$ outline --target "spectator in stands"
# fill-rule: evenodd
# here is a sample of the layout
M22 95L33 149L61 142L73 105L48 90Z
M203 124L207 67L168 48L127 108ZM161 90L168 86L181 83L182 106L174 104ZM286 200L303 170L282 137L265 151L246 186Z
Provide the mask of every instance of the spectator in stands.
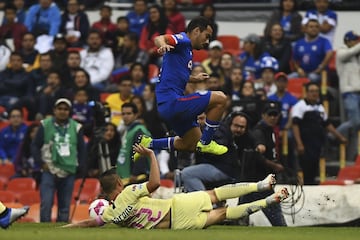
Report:
M209 19L212 24L213 33L211 39L210 37L210 41L215 40L217 39L218 33L218 25L216 22L216 9L214 5L210 3L205 3L202 7L200 11L200 16L207 17L205 18Z
M16 22L16 8L14 5L10 4L5 6L4 11L4 18L6 21L0 27L0 39L8 40L6 41L12 45L8 46L13 50L19 51L21 47L21 42L23 38L24 35L27 31L26 27L20 22Z
M69 47L78 47L82 48L86 43L87 36L89 29L90 24L88 17L86 13L80 10L79 2L76 0L67 0L67 6L65 12L62 14L61 19L60 31L65 37Z
M250 34L244 38L244 47L243 45L244 52L242 53L238 56L240 63L241 68L242 66L242 72L244 80L248 80L255 81L255 80L260 78L261 76L260 60L264 57L269 55L269 53L265 52L263 52L263 49L261 40L259 36L255 34Z
M146 107L144 99L143 100L142 96L136 95L134 95L131 100L130 103L131 103L135 104L138 110L137 117L137 121L146 126L147 127L145 123L144 116L145 110L146 112Z
M217 91L221 91L223 86L221 77L218 73L214 72L215 73L210 74L208 79L205 80L205 82L206 88L203 90Z
M97 30L94 29L89 31L87 42L89 47L80 51L81 61L81 67L85 69L89 73L90 77L91 84L96 88L102 91L106 89L107 81L114 66L114 57L112 52L110 48L104 47L102 43L101 33Z
M149 56L148 58L148 53L144 50L140 49L138 36L135 33L132 32L128 33L124 36L124 41L123 46L117 53L117 55L115 61L115 65L114 69L126 69L122 71L124 71L129 69L131 65L135 63L136 62L142 63L144 66L148 64Z
M281 0L280 3L279 9L275 10L267 21L266 26L264 32L264 36L270 36L273 28L274 24L278 24L282 27L284 39L290 42L293 42L303 37L303 34L301 30L301 25L302 17L298 11L298 5L296 0Z
M174 32L165 14L164 10L160 6L155 4L149 8L149 21L142 30L140 35L139 46L140 48L148 53L149 57L149 63L155 64L159 66L161 65L161 55L157 52L158 47L154 44L154 39L158 36L166 34L173 34Z
M226 83L225 88L224 86L224 91L228 97L229 101L228 107L232 103L230 102L240 100L241 96L241 89L243 85L244 80L243 82L242 70L240 67L236 66L235 66L231 69L230 80L230 81ZM249 84L253 86L253 83L250 81L247 82L251 83Z
M278 62L274 57L268 56L266 56L261 59L260 65L261 71L261 79L256 80L255 83L255 89L257 89L261 88L265 90L266 94L266 96L270 96L276 92L276 88L274 76L278 72L279 66Z
M112 48L114 44L113 39L114 34L117 28L116 24L114 24L111 20L112 12L112 8L109 6L105 5L100 8L100 20L92 24L92 28L97 30L102 33L103 42L106 47L108 47Z
M271 28L270 29L269 34L265 36L264 49L264 51L268 52L272 57L276 58L279 64L279 71L287 73L287 74L291 72L290 65L292 54L292 48L290 42L284 38L284 35L283 30L280 24L276 23L269 27Z
M56 4L51 0L39 0L39 3L34 5L29 8L25 21L25 25L29 31L33 33L37 37L41 35L48 35L54 37L59 31L60 26L61 22L61 14L60 10Z
M135 162L131 160L131 156L133 151L133 146L136 142L140 135L149 135L150 133L145 126L137 121L138 114L138 110L135 104L131 103L124 103L121 107L123 120L126 130L122 136L122 143L120 151L117 160L117 174L123 179L125 186L129 183L143 182L147 179L147 175L149 170L149 166L147 158L140 158Z
M115 55L116 57L117 55L117 53L122 49L124 45L124 41L125 35L129 33L130 32L129 27L129 21L127 17L125 16L121 16L117 18L117 20L116 29L113 36L114 40L113 38L114 43L113 46L113 51Z
M348 31L344 36L344 45L337 50L336 57L336 69L339 76L339 85L343 100L345 112L348 120L342 124L336 129L343 134L348 134L350 142L349 147L351 149L349 152L350 157L348 159L352 160L356 157L357 151L356 152L357 140L357 133L360 129L360 87L358 83L360 72L360 36L352 31Z
M6 69L7 66L10 60L11 50L7 45L5 41L5 39L0 38L0 72Z
M39 62L40 58L39 53L35 48L35 35L29 32L24 34L22 40L20 53L23 59L24 68L25 68L27 72L31 72L33 70L37 68L39 68Z
M230 82L230 77L232 70L234 66L234 59L232 54L228 52L223 52L225 53L222 53L220 62L221 74L221 83L223 83L223 85Z
M301 169L303 173L303 184L308 185L318 184L315 180L319 173L319 161L322 148L324 145L326 136L325 131L326 130L333 134L340 142L344 143L348 142L346 138L336 130L329 120L323 105L319 101L320 90L318 84L311 82L306 85L306 97L293 106L291 113L293 133L296 142L297 152Z
M31 71L29 75L30 77L31 84L31 88L33 95L37 95L44 87L46 84L47 79L49 74L52 69L53 65L50 54L48 53L42 53L44 54L40 54L39 61L40 63L40 67Z
M145 88L147 80L146 77L146 73L144 65L136 62L131 65L129 74L132 80L132 93L137 96L142 96L142 94Z
M72 102L72 119L76 120L77 122L81 123L84 128L84 131L90 127L92 126L93 120L93 113L92 108L89 104L88 98L89 99L86 89L82 88L79 88L75 90L74 98Z
M17 150L15 159L14 164L15 170L15 174L12 178L27 177L31 177L35 179L37 183L38 184L39 184L41 179L40 176L41 175L40 170L40 166L36 165L33 157L31 153L31 144L37 132L39 126L35 123L32 123L27 129L19 147Z
M9 109L9 125L0 131L0 163L3 164L14 163L17 151L25 135L27 129L27 125L23 122L23 113L21 109L17 108Z
M298 166L297 162L295 158L295 145L294 138L291 127L291 121L290 112L293 106L297 103L298 99L287 91L288 79L286 73L280 72L275 75L276 93L268 97L269 100L281 103L281 115L279 124L281 140L284 133L287 132L288 145L287 158L285 160L283 155L280 155L281 159L285 166L289 167L293 170L297 170Z
M162 5L165 11L165 14L169 20L169 22L172 26L173 27L173 31L176 33L184 32L186 28L185 18L183 14L177 9L177 4L176 0L161 0Z
M8 2L12 2L15 7L15 11L16 17L15 19L17 23L19 23L24 24L27 12L25 6L24 7L25 3L24 0L16 0L12 1L8 1ZM7 23L8 20L7 20L5 16L4 17L2 23L3 24ZM4 9L5 10L6 8L6 3Z
M121 106L125 103L130 101L133 95L132 94L132 81L130 77L131 76L124 76L120 81L118 84L118 91L117 93L113 93L108 96L105 101L109 106L111 111L111 115L110 120L113 123L117 126L119 126L122 120L121 110Z
M54 194L57 193L58 204L57 222L68 222L69 218L70 206L76 173L78 172L79 176L84 176L86 167L85 157L86 153L85 143L84 143L82 126L70 118L70 113L72 105L69 99L61 98L54 103L54 116L42 120L40 126L31 146L31 151L35 160L35 163L42 167L42 173L40 187L40 194L41 200L40 209L40 222L51 222L51 211L53 206Z
M29 83L29 78L28 74L23 67L23 61L21 55L16 52L12 52L10 58L10 67L6 68L4 71L0 72L0 106L5 107L8 111L15 104L23 97L31 95L31 86Z
M329 9L329 0L314 0L316 9L308 10L305 14L305 16L302 22L303 25L306 25L308 21L314 17L318 19L320 26L319 25L320 31L320 36L321 36L327 39L331 44L332 45L334 41L335 32L338 20L337 19L337 14L333 11Z
M37 98L38 100L38 111L41 115L45 117L51 115L52 115L53 106L57 99L62 98L65 94L65 90L63 86L62 86L60 73L53 70L51 70L48 75L46 82L46 85L42 88L38 94Z
M100 99L100 94L98 90L91 85L90 80L90 76L87 71L81 68L77 68L79 69L75 70L74 79L73 85L67 91L67 95L69 99L74 99L74 96L77 89L85 89L87 93L89 102L90 101L99 101Z
M87 163L88 171L88 177L99 177L101 173L100 165L100 161L104 161L106 158L106 152L99 152L99 145L98 145L100 141L105 141L108 146L109 153L108 158L109 156L110 165L114 167L116 164L117 159L121 146L120 136L117 130L117 126L110 122L106 123L104 127L105 129L102 136L92 136L89 143L87 144L88 160L88 165Z
M221 66L220 66L223 47L223 46L221 42L217 40L214 40L210 42L209 46L208 55L209 57L203 61L202 61L201 65L204 67L207 74L217 73L219 76L221 73Z
M245 159L243 163L245 175L243 181L251 181L262 178L270 173L281 173L284 169L283 165L277 160L276 139L275 134L273 129L277 124L280 112L280 109L277 103L269 101L265 105L262 112L262 118L255 127L252 132L255 142L256 152L253 157L256 159ZM262 210L265 215L270 222L272 226L287 226L280 206L275 206L270 208ZM274 190L272 190L260 193L251 193L241 197L239 203L242 204L257 200L273 194Z
M220 125L213 138L217 143L228 147L228 150L225 154L218 156L210 154L197 154L196 159L196 165L189 166L184 168L181 173L182 179L184 185L185 191L190 192L202 190L206 190L208 184L212 187L217 187L221 185L233 183L238 181L240 177L240 168L242 152L246 148L254 148L254 142L248 132L248 122L247 115L241 112L231 112L228 116Z
M129 13L125 16L127 17L129 21L130 31L135 33L140 37L141 32L144 26L148 23L149 19L149 15L147 7L147 0L134 0L133 6L133 10L129 11Z
M68 89L74 86L74 80L76 71L80 68L81 59L80 54L78 51L68 51L65 67L62 69L63 81L63 86L67 89Z
M67 47L67 42L64 35L60 33L54 37L54 41L53 43L54 47L53 49L49 51L49 53L51 57L53 65L53 69L59 72L61 72L65 69L66 65L67 58L68 54Z
M309 18L305 26L305 38L296 41L293 50L293 56L295 72L291 73L288 77L291 78L302 77L306 77L310 79L310 81L317 82L321 81L321 72L327 69L328 64L333 55L331 44L327 39L320 36L319 34L320 30L320 26L317 17L313 17Z

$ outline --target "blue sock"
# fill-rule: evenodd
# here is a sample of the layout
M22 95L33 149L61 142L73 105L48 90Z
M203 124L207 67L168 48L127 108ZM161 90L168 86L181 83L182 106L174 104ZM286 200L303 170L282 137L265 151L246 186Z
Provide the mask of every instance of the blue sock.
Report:
M200 141L201 143L205 145L209 144L212 139L213 135L218 128L219 127L219 123L218 121L214 121L207 119L206 118L205 124L205 128L203 130L202 135Z
M168 138L153 139L150 145L150 148L157 150L173 150L174 148L174 137L166 137Z

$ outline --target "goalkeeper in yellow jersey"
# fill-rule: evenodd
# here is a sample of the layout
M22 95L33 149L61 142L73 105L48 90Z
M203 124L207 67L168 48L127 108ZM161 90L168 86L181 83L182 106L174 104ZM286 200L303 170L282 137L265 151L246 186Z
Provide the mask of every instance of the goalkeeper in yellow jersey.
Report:
M248 215L267 207L272 204L278 204L288 197L288 190L284 188L265 199L258 200L253 202L232 207L222 207L213 209L213 204L227 199L239 197L252 192L268 190L273 188L276 182L274 174L270 174L263 180L256 183L241 183L219 187L212 190L187 193L175 194L171 199L157 199L151 198L151 193L155 191L160 185L160 174L158 165L153 151L137 144L133 147L135 151L151 159L149 182L131 185L124 187L124 185L114 169L109 170L103 173L100 178L101 185L104 192L111 201L111 204L104 210L103 214L98 216L94 219L88 219L75 223L66 225L63 227L92 227L101 226L107 223L113 223L130 228L147 229L202 229L227 219L237 219Z

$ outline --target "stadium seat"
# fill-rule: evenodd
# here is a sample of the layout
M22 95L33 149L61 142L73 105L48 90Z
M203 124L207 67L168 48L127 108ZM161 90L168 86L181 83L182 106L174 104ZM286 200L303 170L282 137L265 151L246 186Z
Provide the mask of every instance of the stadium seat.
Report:
M86 178L82 189L79 197L79 201L82 202L87 203L91 200L96 199L97 197L100 193L100 183L98 179L96 178ZM72 203L75 203L76 198L79 193L79 191L82 181L82 179L76 179L74 185L73 193L72 198Z
M355 161L355 165L360 166L360 154L358 155L357 156L357 157Z
M36 183L35 179L28 177L24 178L16 178L12 179L8 182L6 190L15 192L15 193L19 194L24 191L32 190L36 190Z
M101 93L100 94L100 101L103 103L105 103L107 98L111 93L105 92Z
M15 172L14 165L12 164L0 164L0 177L4 177L4 178L8 179L15 174Z
M217 38L217 40L221 42L223 45L223 51L226 51L228 49L240 50L240 38L238 36L234 35L219 35Z
M321 183L321 185L344 185L353 184L355 180L360 178L360 166L359 166L353 165L355 166L351 166L340 169L337 178L334 180L328 180Z
M89 212L88 207L89 209L89 204L80 204L76 205L72 204L70 208L70 218L71 223L76 223L85 219L88 219L89 217ZM73 214L74 209L75 207L75 211Z
M15 202L16 202L16 194L13 192L12 191L0 190L0 201L6 204L6 203Z
M8 179L9 178L1 177L0 178L0 190L5 190L7 185Z
M310 82L311 81L307 78L290 78L292 79L288 79L288 84L287 88L289 92L299 99L305 97L305 90L304 85Z
M160 186L169 188L173 188L174 186L174 181L170 179L161 179L160 182Z
M198 63L198 64L200 63L208 57L208 51L203 49L199 50L193 50L193 63Z
M17 201L22 204L24 205L28 205L29 206L36 203L40 203L40 195L39 191L33 190L30 190L26 191L18 193L18 196Z

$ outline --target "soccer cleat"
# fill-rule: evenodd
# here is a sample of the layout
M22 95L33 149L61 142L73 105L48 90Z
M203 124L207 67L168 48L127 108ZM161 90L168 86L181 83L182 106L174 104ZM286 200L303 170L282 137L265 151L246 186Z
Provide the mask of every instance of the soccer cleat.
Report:
M264 180L260 181L257 183L258 191L263 191L270 190L274 189L276 182L275 174L269 174Z
M148 136L144 135L140 135L138 139L138 143L143 146L148 148L149 147L151 142L152 142L152 138ZM140 154L134 151L133 152L133 161L137 161L140 157Z
M0 226L4 229L8 228L11 224L27 214L29 210L29 206L25 206L21 208L8 208L6 209L7 213L1 218L0 219Z
M266 201L268 205L276 203L280 203L282 202L289 197L289 193L286 187L283 187L278 191L270 196L266 198Z
M199 141L197 144L197 150L202 153L207 153L217 155L221 155L227 152L228 150L229 149L225 146L217 144L216 142L212 140L209 144L205 145L203 144Z

